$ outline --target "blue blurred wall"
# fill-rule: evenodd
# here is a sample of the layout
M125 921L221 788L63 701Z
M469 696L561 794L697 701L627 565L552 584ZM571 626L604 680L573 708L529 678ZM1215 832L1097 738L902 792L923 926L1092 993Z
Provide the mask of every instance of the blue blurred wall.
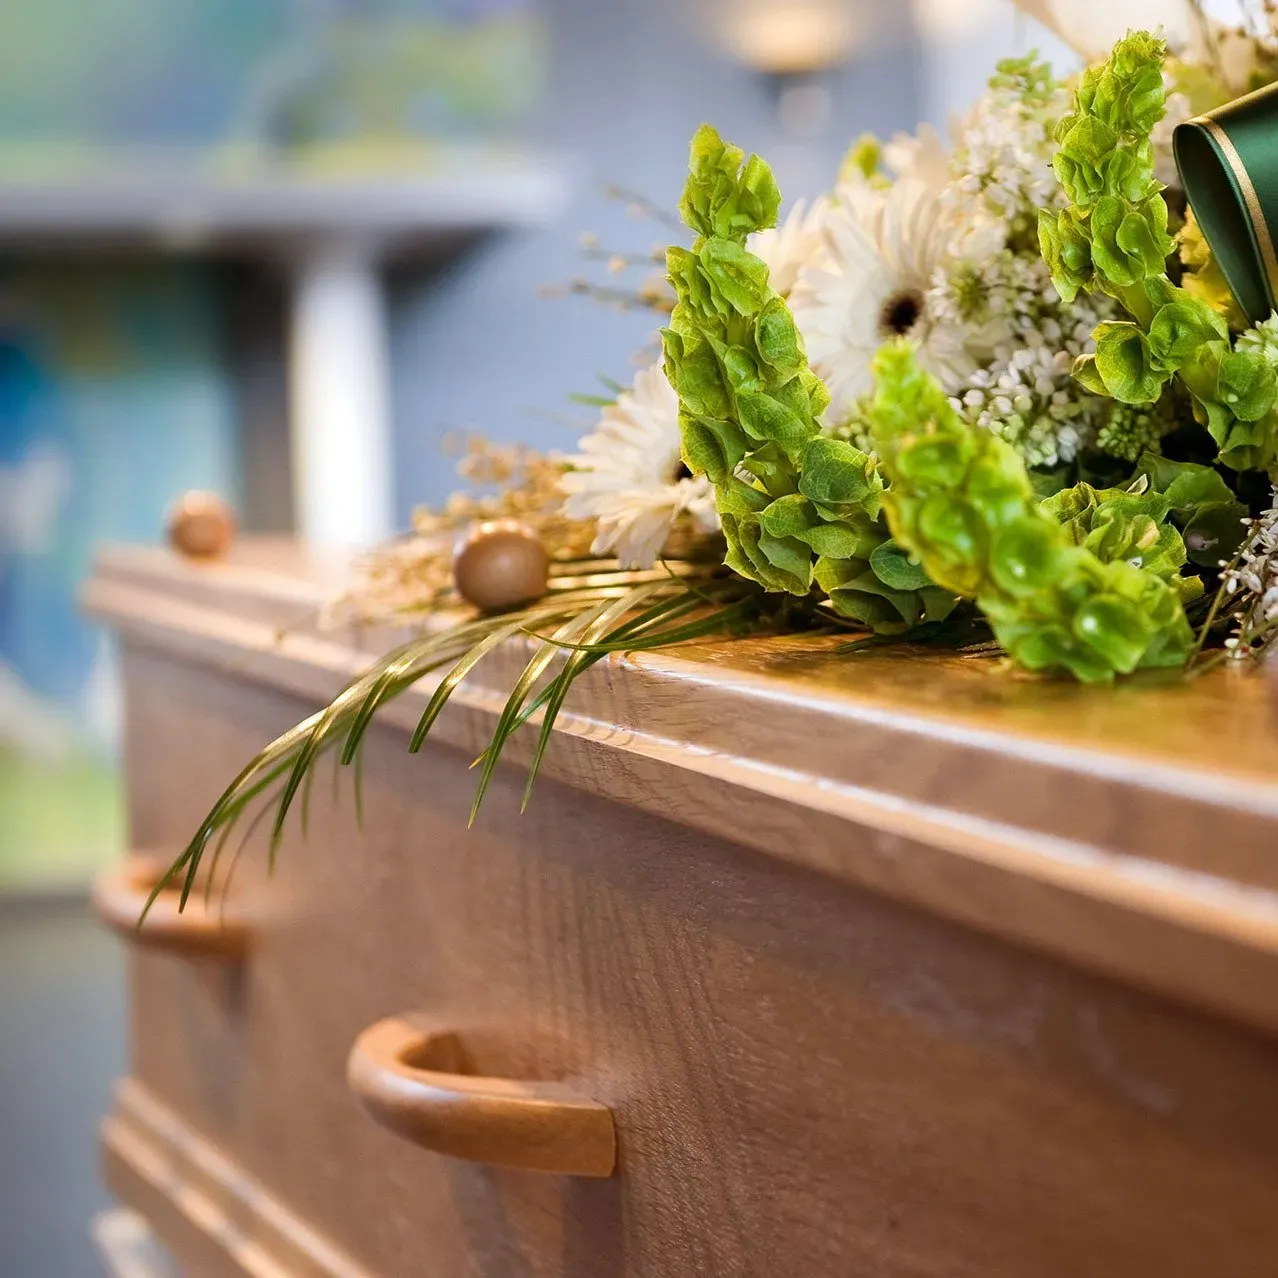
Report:
M567 403L570 393L597 391L596 372L627 380L631 355L656 328L651 313L618 314L580 297L544 299L539 287L585 274L576 242L580 231L596 231L606 247L644 252L665 234L658 224L635 221L601 193L608 182L625 183L673 211L682 184L688 139L701 120L710 120L735 142L763 154L774 166L787 199L813 195L829 185L846 145L864 130L884 136L914 126L919 114L918 50L906 6L868 6L882 29L875 50L837 76L833 123L817 144L800 145L782 140L766 86L747 70L699 45L675 19L675 0L545 0L554 58L544 106L533 127L537 140L579 158L578 195L562 219L546 230L489 240L427 285L401 285L392 295L393 403L397 453L397 514L404 523L415 504L438 501L455 485L450 462L441 455L440 438L450 430L476 428L495 439L520 439L548 448L570 448L576 431L547 417L562 410L587 426L590 418ZM600 263L591 274L606 283Z

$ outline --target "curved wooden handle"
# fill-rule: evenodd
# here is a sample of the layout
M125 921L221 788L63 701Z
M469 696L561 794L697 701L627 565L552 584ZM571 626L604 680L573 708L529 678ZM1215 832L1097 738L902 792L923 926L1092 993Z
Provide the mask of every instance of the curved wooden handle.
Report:
M578 1176L607 1177L613 1173L616 1159L616 1139L611 1110L556 1082L528 1082L464 1074L420 1067L429 1063L458 1064L461 1049L454 1034L423 1029L399 1018L388 1018L369 1027L356 1040L347 1063L348 1084L369 1113L384 1127L433 1151L476 1162Z
M140 928L138 922L148 897L162 870L149 860L134 856L121 864L99 874L94 883L92 897L94 907L100 921L124 939L173 952L241 959L248 950L248 934L245 924L232 918L222 919L218 907L206 908L201 894L192 894L184 910L179 913L180 890L178 884L160 893Z

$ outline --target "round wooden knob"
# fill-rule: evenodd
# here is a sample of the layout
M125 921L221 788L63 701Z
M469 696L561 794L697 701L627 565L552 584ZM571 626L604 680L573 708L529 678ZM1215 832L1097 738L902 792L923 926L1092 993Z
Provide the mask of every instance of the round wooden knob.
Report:
M550 558L540 538L528 527L511 519L479 523L459 543L454 556L453 573L455 586L462 597L486 613L537 600L546 592Z
M198 559L212 559L224 556L232 544L236 529L235 517L228 503L217 494L200 491L188 491L170 509L167 526L168 538L174 549L184 557Z

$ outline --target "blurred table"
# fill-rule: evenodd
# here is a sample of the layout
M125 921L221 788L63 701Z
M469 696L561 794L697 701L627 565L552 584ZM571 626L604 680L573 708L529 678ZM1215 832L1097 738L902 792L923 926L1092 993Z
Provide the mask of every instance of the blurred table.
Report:
M382 269L387 261L453 251L468 235L543 224L563 206L568 184L562 167L546 157L522 151L442 149L424 152L421 170L396 174L316 168L204 163L198 167L182 156L92 157L53 169L0 176L0 251L64 253L72 249L152 251L246 255L283 264L288 272L287 362L295 532L317 544L357 548L383 539L392 531L393 499L387 325Z

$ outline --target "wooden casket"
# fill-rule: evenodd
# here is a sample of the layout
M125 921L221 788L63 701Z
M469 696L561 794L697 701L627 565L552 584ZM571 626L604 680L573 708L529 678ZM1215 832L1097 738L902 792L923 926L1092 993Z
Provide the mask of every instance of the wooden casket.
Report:
M1275 1278L1278 1273L1278 733L1263 676L1225 667L1193 680L1159 674L1103 690L1019 675L992 658L835 652L829 639L744 640L613 659L588 670L569 699L528 811L519 811L530 742L514 741L472 829L473 760L487 742L512 670L499 659L460 688L419 756L404 749L430 689L413 690L381 714L365 748L361 828L348 769L313 786L305 835L295 820L267 876L267 822L247 837L226 895L178 915L166 893L141 933L131 923L159 864L177 853L223 786L264 743L325 702L387 637L320 632L304 620L329 587L295 548L247 543L228 564L200 568L152 550L106 552L86 598L121 637L132 859L98 884L98 908L131 945L132 1063L101 1133L106 1179L193 1275L474 1278Z

